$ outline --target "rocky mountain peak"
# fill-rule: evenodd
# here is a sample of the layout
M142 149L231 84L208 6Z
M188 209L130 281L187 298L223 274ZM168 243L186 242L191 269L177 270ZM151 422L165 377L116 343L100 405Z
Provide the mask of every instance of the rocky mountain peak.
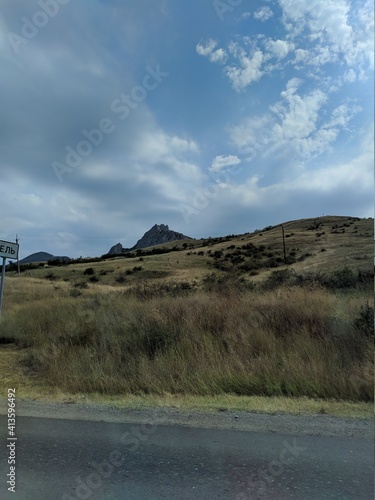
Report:
M121 243L117 243L116 245L112 246L108 253L108 254L113 255L119 255L123 253L123 247Z
M189 238L189 237L183 234L169 229L169 226L164 224L155 224L150 230L146 232L140 240L136 244L132 249L137 249L149 247L173 241Z

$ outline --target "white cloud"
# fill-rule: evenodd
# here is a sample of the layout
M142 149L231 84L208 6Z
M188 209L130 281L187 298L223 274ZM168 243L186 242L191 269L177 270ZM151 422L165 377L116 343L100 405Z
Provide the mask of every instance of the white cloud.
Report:
M261 116L250 117L244 120L238 125L231 128L229 132L231 141L241 152L248 153L251 151L263 150L266 142L267 142L267 138L266 134L268 133L268 136L272 135L271 127L273 123L273 117L269 114L265 114Z
M217 42L211 39L204 45L200 43L199 42L196 46L196 50L199 55L204 56L209 56L217 45Z
M298 64L300 63L304 64L305 62L306 64L309 58L310 58L309 51L304 49L296 49L295 52L295 58L294 63Z
M206 57L213 63L225 63L227 59L227 54L225 50L221 48L214 50L218 43L210 38L207 43L204 45L199 42L196 46L196 52L200 55Z
M212 172L219 172L229 166L232 166L237 165L241 163L241 161L237 156L233 155L220 155L215 157L209 169Z
M364 67L374 68L374 46L372 25L374 17L373 2L366 1L364 6L358 9L359 2L349 2L345 0L327 0L323 2L319 0L279 0L284 16L284 24L292 39L297 40L305 28L307 31L307 38L313 44L309 49L309 54L302 48L297 49L295 63L304 61L317 66L337 61L341 57L349 67L354 67L360 70ZM302 36L299 43L303 43Z
M356 81L356 74L352 68L350 68L343 76L343 81L345 82L352 83Z
M240 47L235 43L231 43L229 47L230 52L238 62L238 65L226 66L225 71L226 74L231 81L234 89L239 92L243 90L252 83L258 81L263 75L261 68L263 60L263 54L261 50L257 49L251 54L247 53L244 49Z
M209 60L214 63L225 63L227 59L227 55L224 49L221 48L214 51L209 55Z
M288 54L289 52L293 51L295 47L294 43L289 42L284 40L267 40L266 45L266 49L274 56L279 59L285 58Z
M352 119L361 109L359 106L355 105L351 107L347 104L342 104L335 108L331 115L331 119L322 127L325 128L340 127L343 129L347 128L348 125Z
M263 22L266 21L271 18L274 14L272 10L267 6L265 6L258 9L258 10L254 12L254 18Z
M305 217L322 213L330 213L337 210L342 199L342 208L352 211L355 203L359 198L364 201L355 205L356 213L365 217L371 214L371 202L373 187L373 165L374 147L373 130L369 130L363 139L361 147L361 153L343 162L332 161L322 167L300 170L295 176L295 171L287 170L282 178L277 181L270 179L268 183L261 175L250 174L245 182L240 184L234 183L228 184L220 195L220 202L215 207L215 217L222 221L229 212L233 220L237 218L233 214L239 214L251 207L253 216L258 221L265 212L268 218L272 217L276 221L281 222L292 218L293 211L292 207L297 204L299 208L298 217Z
M292 184L293 188L299 190L328 191L345 188L355 189L361 191L367 191L372 190L373 180L373 171L374 141L373 130L369 130L366 134L362 141L361 153L348 161L305 172L302 173Z
M250 155L249 162L256 158L273 162L277 159L282 159L284 165L302 165L324 153L328 152L343 131L349 129L350 122L361 109L358 105L349 102L338 105L332 111L328 112L329 103L327 94L318 89L305 93L301 92L302 80L298 78L292 78L287 84L285 90L280 93L282 99L270 106L268 110L262 115L248 118L236 126L231 128L229 132L232 145L238 148L241 153Z
M316 129L319 111L323 105L327 100L327 96L318 89L303 97L296 93L297 88L300 83L297 79L292 79L287 86L287 90L282 92L281 95L285 102L280 102L272 109L281 117L281 123L275 125L274 131L283 139L293 139L306 137Z

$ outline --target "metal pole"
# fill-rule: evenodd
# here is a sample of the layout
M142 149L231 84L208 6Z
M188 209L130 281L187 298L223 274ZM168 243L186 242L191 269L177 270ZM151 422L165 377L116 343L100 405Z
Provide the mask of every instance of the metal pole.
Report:
M20 266L19 259L19 255L17 252L17 267L18 275L20 275ZM17 245L19 241L18 238L18 233L16 236L16 243Z
M1 319L2 307L3 295L5 276L6 259L7 258L3 257L2 268L1 280L0 289L0 317Z

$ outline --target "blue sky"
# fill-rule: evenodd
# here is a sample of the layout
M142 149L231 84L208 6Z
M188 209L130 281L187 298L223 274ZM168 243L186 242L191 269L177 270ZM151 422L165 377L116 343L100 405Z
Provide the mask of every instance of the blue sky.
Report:
M156 222L196 238L245 232L289 220L330 214L373 217L374 12L372 0L266 0L262 1L232 0L46 0L3 0L0 16L0 47L2 111L0 117L1 182L0 187L1 239L12 240L19 234L21 257L40 250L73 257L101 255L117 242L130 247Z

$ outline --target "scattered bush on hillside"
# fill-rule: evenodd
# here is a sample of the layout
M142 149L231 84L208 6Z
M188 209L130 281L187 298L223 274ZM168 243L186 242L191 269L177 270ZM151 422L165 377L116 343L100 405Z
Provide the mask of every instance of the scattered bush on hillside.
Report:
M186 296L197 289L197 282L178 282L156 283L145 281L130 288L123 292L124 296L132 296L140 300L149 300L167 297L177 297Z
M83 289L88 288L88 286L87 282L83 281L79 281L81 282L76 282L74 285L75 288L79 288Z
M359 314L355 319L353 324L358 331L367 337L374 337L374 308L367 304L361 307Z
M45 278L46 279L53 281L57 279L57 276L52 273L50 273L46 275Z
M86 275L93 275L95 274L95 270L91 267L90 268L86 268L83 274Z
M52 259L48 260L47 264L50 266L65 266L69 265L72 261L69 259L57 258Z
M254 284L245 280L242 276L228 274L224 275L219 275L215 273L210 273L205 276L202 280L202 289L206 292L215 292L221 294L228 294L229 292L242 293L254 289Z
M328 286L334 288L352 288L356 286L357 282L357 277L353 271L350 268L346 267L345 268L334 271L331 275L327 283Z
M283 269L281 270L277 270L272 272L270 276L263 282L262 287L264 289L271 289L286 285L293 285L297 283L297 277L296 273L292 270L288 269Z
M283 269L274 271L263 283L261 288L270 289L284 285L290 285L322 287L333 290L348 289L358 288L363 289L369 288L372 284L373 280L373 276L371 272L361 271L355 272L346 266L345 268L336 270L331 273L315 272L296 273L293 269Z

